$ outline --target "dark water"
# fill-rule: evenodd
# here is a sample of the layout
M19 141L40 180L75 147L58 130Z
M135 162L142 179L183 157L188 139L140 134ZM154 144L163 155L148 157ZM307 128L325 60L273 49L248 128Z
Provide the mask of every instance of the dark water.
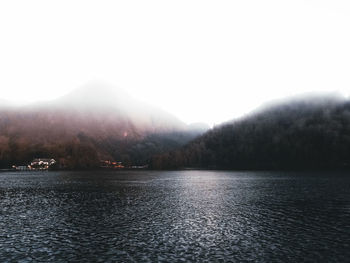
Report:
M73 173L68 172L0 173L0 262L78 262L182 262L186 261L211 262L253 261L258 262L350 262L350 174L326 173L230 172L200 171L166 172L142 172L117 172Z

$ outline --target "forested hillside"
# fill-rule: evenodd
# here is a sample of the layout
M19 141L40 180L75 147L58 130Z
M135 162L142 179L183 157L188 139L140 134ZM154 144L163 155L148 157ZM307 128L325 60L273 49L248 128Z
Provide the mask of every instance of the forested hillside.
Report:
M350 102L341 96L333 95L314 95L304 98L295 98L289 101L276 103L262 108L243 118L226 123L211 130L179 150L156 156L152 160L152 167L156 169L169 169L189 167L235 169L317 169L350 168Z
M34 158L53 158L57 160L59 166L70 169L94 168L99 166L100 160L115 160L130 164L143 164L148 163L152 155L162 153L179 147L203 132L192 129L172 115L161 110L135 100L121 91L115 92L115 88L98 84L94 84L83 87L61 98L54 101L21 107L8 106L3 103L0 107L0 168L7 168L14 164L19 165L26 164Z

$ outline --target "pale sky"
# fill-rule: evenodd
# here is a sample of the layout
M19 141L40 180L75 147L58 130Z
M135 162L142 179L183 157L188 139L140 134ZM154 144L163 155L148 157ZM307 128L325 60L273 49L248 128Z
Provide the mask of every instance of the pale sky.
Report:
M339 91L345 94L350 94L350 1L332 0L287 0L202 1L164 1L105 1L101 0L63 1L21 1L0 1L0 97L17 103L53 99L94 80L101 80L123 89L135 97L171 112L185 122L205 122L211 125L237 117L270 100L310 91Z

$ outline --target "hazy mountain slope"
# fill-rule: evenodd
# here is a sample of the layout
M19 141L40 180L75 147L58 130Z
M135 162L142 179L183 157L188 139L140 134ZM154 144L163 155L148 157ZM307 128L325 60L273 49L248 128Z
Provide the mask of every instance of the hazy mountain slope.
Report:
M51 157L59 159L69 167L95 167L99 159L114 159L121 156L126 160L132 161L132 157L128 156L128 152L133 145L148 138L152 134L157 134L161 136L178 132L187 134L189 129L185 124L172 115L160 110L135 100L121 91L115 92L113 88L102 84L94 84L83 87L61 98L54 101L21 107L3 107L0 111L0 166L5 167L12 163L25 163L35 157ZM143 161L148 157L144 156Z
M297 98L263 107L258 111L238 120L224 124L211 130L190 143L182 149L153 158L152 164L154 168L203 167L239 169L299 169L350 168L350 102L343 97L332 95L315 95L304 98Z
M0 99L0 109L7 108L12 106L12 102L11 104L9 101L2 99Z
M174 130L187 129L186 125L174 116L166 112L133 98L123 91L121 90L117 90L113 87L103 83L92 83L74 91L51 104L57 108L63 108L75 112L75 114L90 115L100 118L102 114L106 124L113 120L127 121L134 128L143 132L166 132Z

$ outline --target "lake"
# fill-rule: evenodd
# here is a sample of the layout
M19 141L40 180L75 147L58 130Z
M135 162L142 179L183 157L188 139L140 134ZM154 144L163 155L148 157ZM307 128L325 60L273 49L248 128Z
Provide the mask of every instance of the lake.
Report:
M196 171L185 171L157 172L152 171L80 172L0 172L0 262L72 262L76 261L87 262L220 262L245 261L266 262L350 262L350 174L326 172L315 173Z

